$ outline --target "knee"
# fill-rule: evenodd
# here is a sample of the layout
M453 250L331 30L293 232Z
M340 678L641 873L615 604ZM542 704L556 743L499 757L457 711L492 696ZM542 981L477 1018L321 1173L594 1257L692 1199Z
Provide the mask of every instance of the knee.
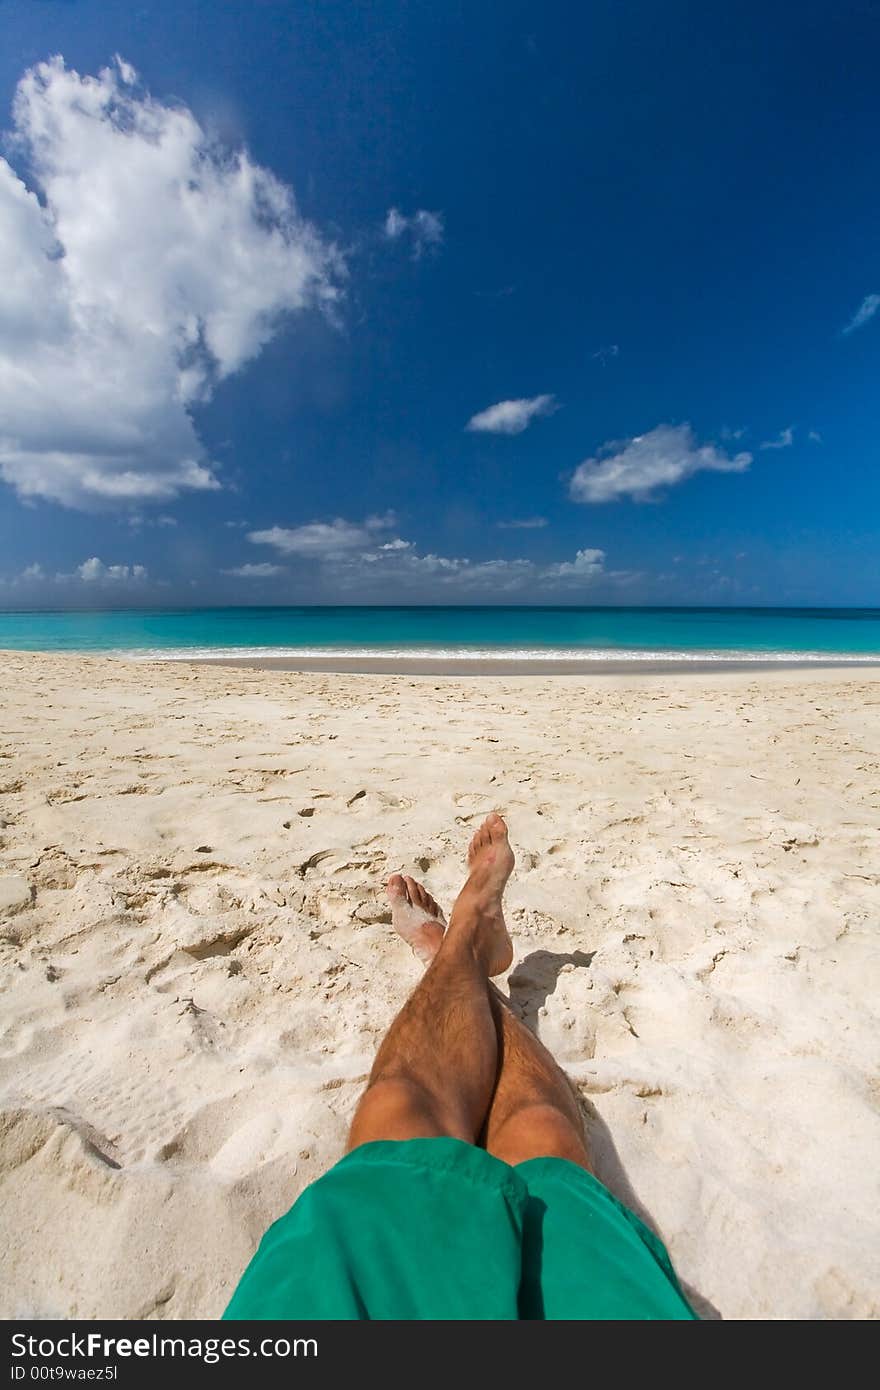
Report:
M592 1172L588 1146L583 1126L554 1105L541 1102L527 1105L516 1109L497 1126L489 1129L487 1148L492 1154L511 1165L541 1157L561 1157Z
M370 1084L359 1104L351 1127L348 1148L354 1148L364 1143L382 1140L405 1140L413 1138L444 1137L468 1138L455 1116L444 1114L435 1099L424 1087L408 1078L380 1077Z

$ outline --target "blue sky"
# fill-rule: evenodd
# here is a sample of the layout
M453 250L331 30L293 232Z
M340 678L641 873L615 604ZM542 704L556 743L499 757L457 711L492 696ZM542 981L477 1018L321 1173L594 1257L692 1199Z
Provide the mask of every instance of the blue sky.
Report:
M9 606L273 602L880 604L878 425L880 338L880 183L878 177L880 9L865 2L700 6L684 3L405 4L71 0L4 0L0 87L7 139L0 187L0 603Z

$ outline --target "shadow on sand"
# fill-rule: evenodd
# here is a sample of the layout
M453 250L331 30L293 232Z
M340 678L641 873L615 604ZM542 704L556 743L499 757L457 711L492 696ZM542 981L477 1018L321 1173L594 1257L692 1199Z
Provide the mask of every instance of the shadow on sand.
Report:
M510 1000L514 1010L530 1030L537 1034L539 1011L556 989L559 975L564 967L589 968L596 952L575 951L563 953L540 950L527 955L509 976ZM609 1128L590 1101L575 1087L594 1160L596 1177L650 1229L663 1241L663 1234L653 1216L637 1195L621 1160ZM719 1310L693 1286L681 1280L682 1288L695 1311L704 1320L720 1320L722 1316Z

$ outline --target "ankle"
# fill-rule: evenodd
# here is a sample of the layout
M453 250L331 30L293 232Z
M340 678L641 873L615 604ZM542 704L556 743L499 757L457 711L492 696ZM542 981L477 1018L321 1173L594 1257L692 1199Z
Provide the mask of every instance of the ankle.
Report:
M459 966L463 964L474 965L483 973L487 973L491 949L486 930L488 919L484 919L482 914L469 913L457 915L453 913L442 944L435 959L439 961L442 956L446 964Z
M454 904L450 920L450 928L455 921L461 926L468 922L474 931L481 926L488 926L497 921L502 914L502 905L500 895L485 881L485 877L473 875L466 882Z

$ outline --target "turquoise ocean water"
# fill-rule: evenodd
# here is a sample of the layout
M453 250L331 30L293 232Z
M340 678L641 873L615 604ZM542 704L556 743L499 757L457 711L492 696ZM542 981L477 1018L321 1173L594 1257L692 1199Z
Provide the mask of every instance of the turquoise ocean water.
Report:
M168 658L205 657L372 657L534 660L552 658L575 660L630 660L863 661L880 658L880 609L592 608L470 608L274 607L176 610L0 613L0 649L96 652Z

